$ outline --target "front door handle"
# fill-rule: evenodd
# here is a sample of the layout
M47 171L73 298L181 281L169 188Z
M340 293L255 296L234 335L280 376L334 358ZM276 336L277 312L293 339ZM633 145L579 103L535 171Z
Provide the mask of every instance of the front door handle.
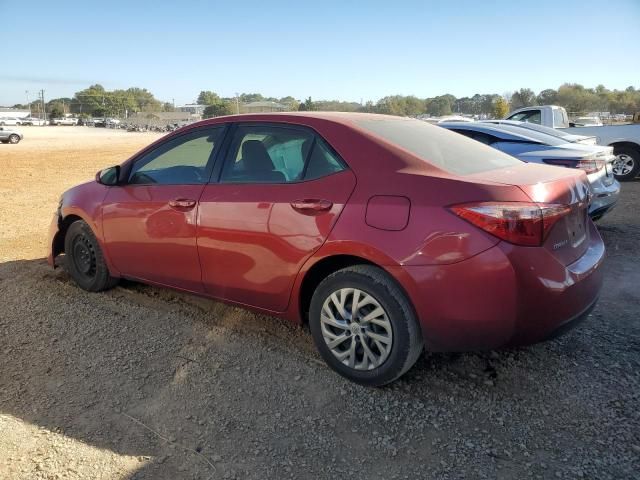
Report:
M297 200L290 203L293 209L301 213L308 215L316 215L327 211L331 209L333 205L333 203L327 200L321 199L305 199L301 200Z
M173 200L169 201L169 206L175 209L181 209L181 210L194 208L193 207L196 205L196 201L191 199L178 198Z

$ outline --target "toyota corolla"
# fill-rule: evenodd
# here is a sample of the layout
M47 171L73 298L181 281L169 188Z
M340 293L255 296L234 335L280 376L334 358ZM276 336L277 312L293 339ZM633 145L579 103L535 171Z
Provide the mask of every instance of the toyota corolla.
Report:
M421 121L380 115L311 112L302 114L260 114L213 118L175 131L118 165L98 172L95 179L63 193L50 230L49 264L61 263L81 288L95 292L108 289L124 278L198 294L309 325L314 342L327 364L341 375L364 385L382 385L397 379L414 364L424 348L431 351L467 351L530 344L556 335L586 316L597 300L602 281L603 242L588 215L589 189L585 172L524 163L478 142Z

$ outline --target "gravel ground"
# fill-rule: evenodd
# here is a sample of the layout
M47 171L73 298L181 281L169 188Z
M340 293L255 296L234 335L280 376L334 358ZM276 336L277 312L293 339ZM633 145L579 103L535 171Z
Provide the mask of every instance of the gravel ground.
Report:
M314 350L309 333L285 322L176 292L127 282L103 294L89 294L74 286L64 272L47 268L44 258L46 230L60 192L104 167L121 160L156 137L80 127L24 128L27 138L18 146L0 145L0 385L0 479L102 478L168 479L249 478L471 478L572 478L609 479L639 478L640 456L640 181L624 184L620 206L599 224L608 248L605 286L598 306L583 325L559 339L527 348L489 353L426 354L403 379L384 389L367 389L345 381L325 367Z

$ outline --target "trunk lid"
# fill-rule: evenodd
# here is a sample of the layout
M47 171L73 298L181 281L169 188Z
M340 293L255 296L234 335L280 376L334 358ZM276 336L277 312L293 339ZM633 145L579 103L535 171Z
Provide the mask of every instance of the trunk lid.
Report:
M488 171L468 176L478 180L516 186L521 190L535 203L559 204L568 206L571 210L556 222L549 233L542 247L546 249L559 261L565 265L571 264L583 255L589 245L588 210L591 192L588 180L584 171L543 165L524 163L518 166Z

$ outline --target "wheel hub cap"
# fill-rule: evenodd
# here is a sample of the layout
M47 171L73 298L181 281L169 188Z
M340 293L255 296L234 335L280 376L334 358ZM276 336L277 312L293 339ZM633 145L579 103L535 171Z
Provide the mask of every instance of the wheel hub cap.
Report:
M390 354L393 343L393 333L390 320L381 304L371 295L361 290L352 288L344 288L334 292L327 297L323 305L321 316L321 327L324 340L333 355L345 365L356 370L371 370L378 367L384 363Z
M619 154L613 163L613 168L612 168L614 175L624 176L629 174L633 170L634 166L634 160L631 156L624 154Z
M91 276L95 270L95 266L96 262L94 253L90 243L84 236L79 236L74 240L73 247L73 260L76 267L79 272L86 276Z

